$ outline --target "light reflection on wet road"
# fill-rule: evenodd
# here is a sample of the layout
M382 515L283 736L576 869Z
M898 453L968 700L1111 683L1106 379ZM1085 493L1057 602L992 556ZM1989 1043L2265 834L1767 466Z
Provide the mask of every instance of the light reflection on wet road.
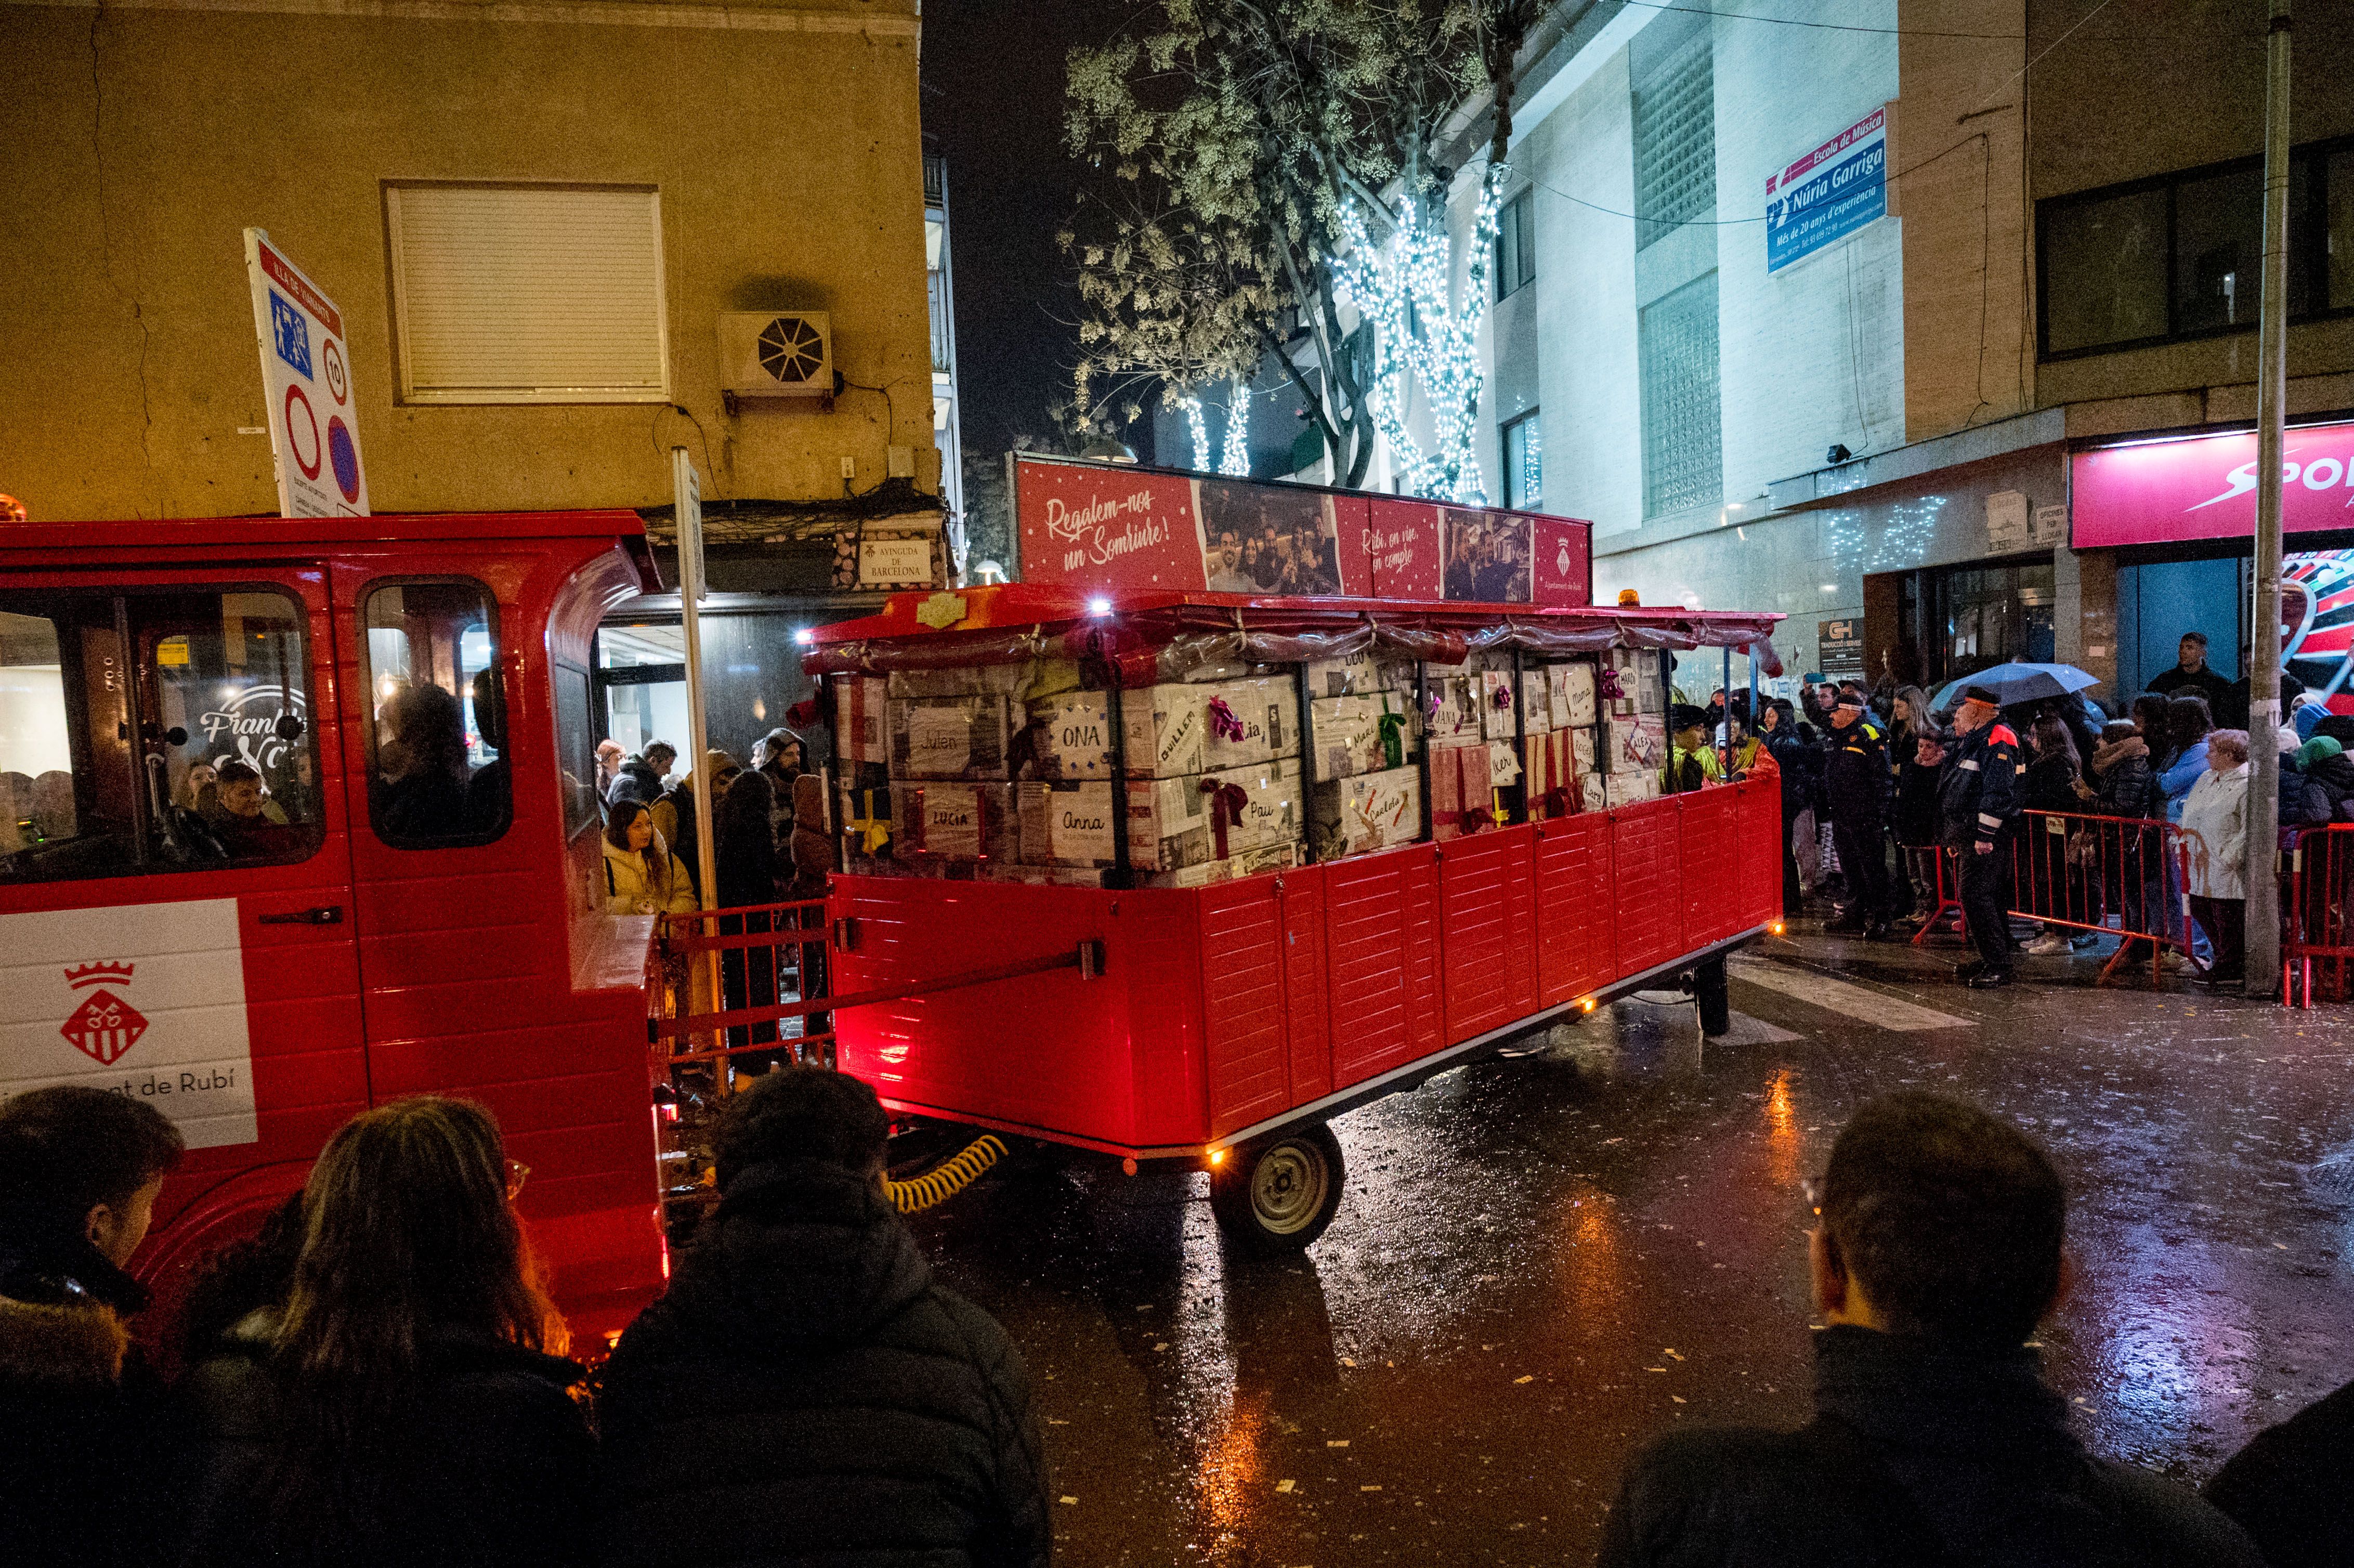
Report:
M1810 1413L1802 1179L1818 1171L1845 1115L1873 1092L1911 1086L1962 1094L2029 1126L2069 1174L2079 1293L2047 1332L2047 1363L2096 1451L2202 1479L2248 1436L2354 1375L2354 1034L2342 1010L2296 1013L2194 995L2091 989L2091 964L2040 966L2051 983L1986 996L1952 986L1938 958L1810 938L1755 951L1774 985L1734 980L1735 1034L1702 1050L1691 1008L1627 1001L1559 1032L1543 1054L1479 1064L1339 1119L1349 1191L1331 1233L1300 1257L1247 1262L1224 1253L1199 1175L1121 1176L1023 1161L920 1224L944 1277L1005 1320L1032 1365L1055 1478L1060 1560L1074 1564L1562 1563L1587 1560L1626 1455L1647 1436L1682 1423L1801 1424ZM1834 971L1850 985L1955 1017L1956 1026L1881 1030L1852 991L1808 984Z

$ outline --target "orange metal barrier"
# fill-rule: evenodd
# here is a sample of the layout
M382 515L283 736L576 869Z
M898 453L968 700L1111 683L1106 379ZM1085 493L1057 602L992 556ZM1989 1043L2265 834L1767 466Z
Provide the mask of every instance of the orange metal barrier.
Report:
M2077 813L2023 811L2008 837L2011 889L2007 912L2062 927L2121 937L2122 944L2101 971L2105 981L2144 951L2147 954L2153 984L2162 980L2164 950L2190 951L2192 925L2186 895L2188 853L2179 827L2165 821ZM1956 853L1946 850L1936 854L1935 904L1913 941L1919 946L1947 915L1966 932L1958 898ZM2170 862L2175 874L2168 886L2164 870Z
M2317 994L2333 1001L2348 1001L2354 979L2354 822L2295 827L2284 832L2283 959L2283 1000L2289 1004L2311 1007Z

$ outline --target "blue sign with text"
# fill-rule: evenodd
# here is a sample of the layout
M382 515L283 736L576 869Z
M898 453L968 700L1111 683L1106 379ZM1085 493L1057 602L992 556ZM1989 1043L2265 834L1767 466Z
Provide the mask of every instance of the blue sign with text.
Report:
M1841 239L1886 214L1886 114L1882 109L1768 178L1766 212L1767 269L1771 273Z

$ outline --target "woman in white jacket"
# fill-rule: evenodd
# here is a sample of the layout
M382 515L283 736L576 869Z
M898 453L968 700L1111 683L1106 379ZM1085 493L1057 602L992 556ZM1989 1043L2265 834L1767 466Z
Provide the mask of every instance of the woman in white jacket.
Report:
M2208 768L2192 784L2179 821L2190 860L2188 886L2193 916L2212 944L2213 958L2200 982L2217 986L2240 984L2244 979L2245 858L2247 844L2247 798L2251 773L2247 732L2220 729L2208 735Z
M626 799L612 805L605 827L603 851L607 912L628 915L690 912L698 906L694 885L685 868L659 836L646 803Z

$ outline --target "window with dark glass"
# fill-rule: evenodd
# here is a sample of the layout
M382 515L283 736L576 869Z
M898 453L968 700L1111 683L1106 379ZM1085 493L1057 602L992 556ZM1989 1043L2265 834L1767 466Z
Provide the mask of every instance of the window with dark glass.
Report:
M512 783L506 729L507 703L499 667L496 604L486 587L470 579L383 584L369 590L363 602L364 670L371 714L367 746L369 817L378 839L397 849L432 849L486 843L503 835L512 820Z
M1503 204L1500 211L1493 267L1495 298L1500 301L1534 279L1534 238L1532 192L1525 190Z
M306 625L301 604L274 589L220 591L0 593L0 881L43 881L286 862L308 857L323 836L317 748L311 722Z
M2039 204L2041 352L2052 358L2253 328L2261 307L2264 196L2261 159L2245 160L2046 200ZM2354 151L2341 144L2293 151L2287 185L2289 238L2286 307L2292 321L2354 311Z
M597 738L590 706L590 679L587 671L559 662L553 669L556 723L565 831L567 841L601 819L597 783Z
M1542 504L1543 490L1541 424L1539 411L1532 409L1507 423L1501 429L1504 506L1516 509L1533 508Z

